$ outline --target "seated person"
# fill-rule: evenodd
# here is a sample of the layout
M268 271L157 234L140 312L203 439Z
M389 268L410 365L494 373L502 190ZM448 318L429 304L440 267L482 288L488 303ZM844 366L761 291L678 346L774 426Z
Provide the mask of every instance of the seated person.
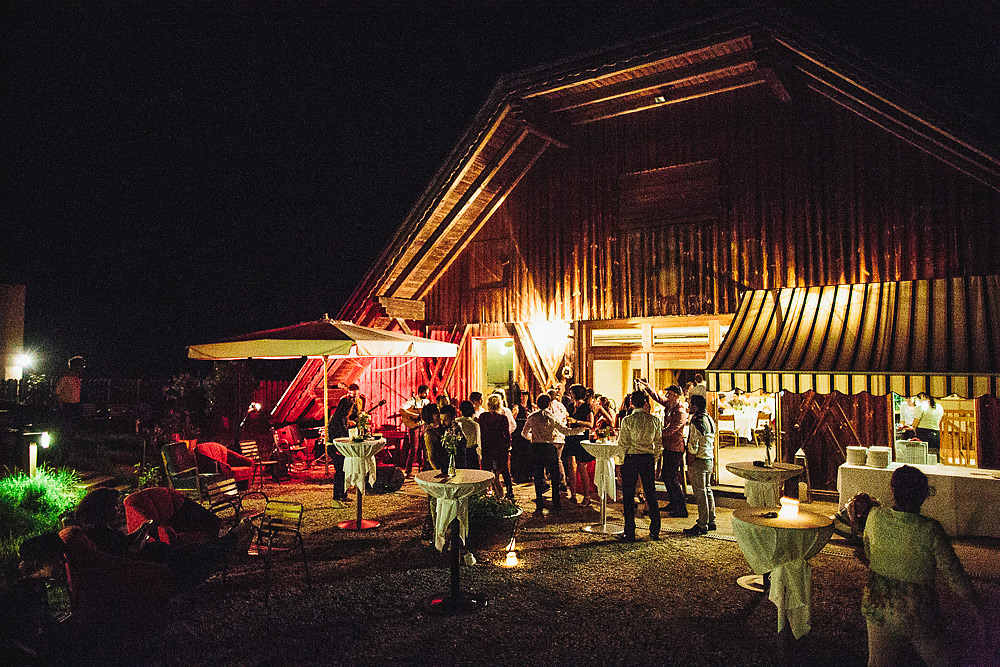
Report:
M859 492L848 501L845 506L834 515L834 532L844 538L852 545L860 546L862 542L862 537L868 516L872 509L881 506L881 502L864 492Z
M204 579L214 570L221 566L225 558L247 548L255 528L251 522L245 519L230 530L225 536L203 544L181 545L168 545L157 540L158 532L153 520L147 521L131 534L125 533L125 511L119 491L112 488L97 488L88 493L80 502L74 514L74 520L99 551L124 558L165 564L169 566L178 587L193 585Z

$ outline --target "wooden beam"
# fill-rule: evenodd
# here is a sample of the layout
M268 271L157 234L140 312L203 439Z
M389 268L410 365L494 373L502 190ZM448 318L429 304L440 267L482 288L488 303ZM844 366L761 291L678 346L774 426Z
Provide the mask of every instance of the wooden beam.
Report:
M463 350L473 328L471 324L465 324L458 345L456 356L452 360L450 367L447 372L447 376L444 381L443 387L447 390L458 366L458 359L463 354Z
M414 297L423 300L434 285L444 274L475 236L498 209L521 180L530 170L547 148L549 144L545 142L520 172L505 189L496 194L488 207L487 206L467 229L445 257L436 270L418 289Z
M492 179L514 154L528 133L523 126L502 148L479 174L445 216L436 226L434 230L422 244L423 251L416 253L399 274L387 291L395 295L420 264L426 261L429 251L463 215L473 203L477 201Z
M742 51L719 58L702 61L675 69L630 79L605 86L590 89L578 94L561 98L552 110L553 114L586 106L610 101L638 93L654 91L665 88L695 85L690 82L706 76L727 77L757 69L756 53Z
M749 34L733 39L650 61L645 61L629 67L617 68L595 76L583 77L558 85L548 87L527 93L521 96L525 99L541 96L587 84L592 84L611 77L616 77L636 72L649 67L657 63L686 62L697 60L703 62L718 58L717 54L720 50L735 51L745 51L752 48L752 41Z
M754 71L728 79L710 82L677 90L684 93L673 97L667 97L661 102L652 101L635 107L625 108L593 115L585 114L577 114L569 121L571 125L581 125L622 116L668 105L680 103L718 94L737 90L765 83L762 73Z
M400 240L400 254L398 260L391 260L390 270L373 288L373 292L381 285L390 285L397 281L398 274L393 271L393 266L399 266L406 257L419 256L425 244L417 241L421 232L433 217L442 204L442 199L446 193L464 181L470 169L474 167L498 130L513 111L511 105L505 105L498 114L496 118L478 140L469 154L463 157L458 169L443 183L434 194L434 204L424 211L420 222L416 224L413 231L405 240ZM383 293L393 297L392 290L382 289ZM438 179L428 187L435 186Z

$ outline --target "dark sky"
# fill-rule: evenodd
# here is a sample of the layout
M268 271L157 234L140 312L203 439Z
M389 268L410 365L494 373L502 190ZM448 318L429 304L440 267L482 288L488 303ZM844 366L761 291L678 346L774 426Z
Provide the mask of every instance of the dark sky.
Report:
M0 281L27 285L26 343L53 366L75 353L86 356L91 375L164 376L186 367L184 345L336 313L448 154L500 75L672 27L732 4L695 2L413 2L395 4L339 1L320 3L83 3L4 6L2 54L8 113L3 115ZM804 18L988 124L996 125L998 22L989 2L950 8L950 3L902 3L860 13L841 2L815 5Z

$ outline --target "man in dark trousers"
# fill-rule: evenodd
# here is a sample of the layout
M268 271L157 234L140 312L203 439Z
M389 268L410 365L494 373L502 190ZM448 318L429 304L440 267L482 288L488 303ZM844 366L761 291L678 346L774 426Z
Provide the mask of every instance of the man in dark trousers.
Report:
M665 391L665 398L658 397L647 382L642 381L641 386L650 398L664 407L662 438L662 459L661 478L668 494L669 502L667 509L669 516L686 518L688 514L683 487L680 482L685 448L683 433L687 420L687 411L679 400L683 392L677 385L670 385Z
M625 525L624 533L616 538L622 541L635 542L635 514L636 510L635 495L637 480L641 478L644 494L648 502L650 519L650 539L659 541L660 525L660 517L654 479L655 460L661 448L662 425L659 419L649 412L649 405L645 391L638 390L629 395L634 411L622 420L618 440L624 454L624 460L621 468Z

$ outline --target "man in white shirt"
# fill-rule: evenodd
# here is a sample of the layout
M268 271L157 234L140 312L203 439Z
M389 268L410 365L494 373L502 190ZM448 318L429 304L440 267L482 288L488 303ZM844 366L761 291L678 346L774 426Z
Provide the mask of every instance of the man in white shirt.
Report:
M561 401L560 392L560 388L550 388L547 393L552 401L546 411L559 423L566 427L569 416L568 411ZM566 480L566 474L562 459L562 455L565 444L565 437L561 434L557 432L554 443L559 460L558 465L561 480ZM565 492L564 481L558 488L560 493Z
M649 403L644 391L639 390L631 393L630 402L635 410L622 420L618 441L624 452L624 460L621 468L625 525L624 533L616 538L622 541L635 542L635 513L636 509L635 496L637 481L641 479L644 494L649 505L650 523L650 540L659 540L660 526L660 514L656 496L654 468L656 459L661 450L662 424L658 418L649 412Z
M699 373L695 375L694 379L695 383L693 387L690 390L686 398L690 402L692 396L699 395L707 398L707 387L703 375Z
M549 475L552 487L552 509L561 510L561 497L559 491L561 476L558 463L559 459L555 444L556 439L565 442L565 436L583 433L585 428L569 428L555 420L547 410L552 402L549 395L542 393L536 400L537 410L528 416L522 430L522 436L532 444L536 511L542 511L543 507L544 481L546 470Z
M477 391L475 391L470 393L469 400L473 405L474 409L474 418L478 418L485 410L483 405L484 401L482 393Z

